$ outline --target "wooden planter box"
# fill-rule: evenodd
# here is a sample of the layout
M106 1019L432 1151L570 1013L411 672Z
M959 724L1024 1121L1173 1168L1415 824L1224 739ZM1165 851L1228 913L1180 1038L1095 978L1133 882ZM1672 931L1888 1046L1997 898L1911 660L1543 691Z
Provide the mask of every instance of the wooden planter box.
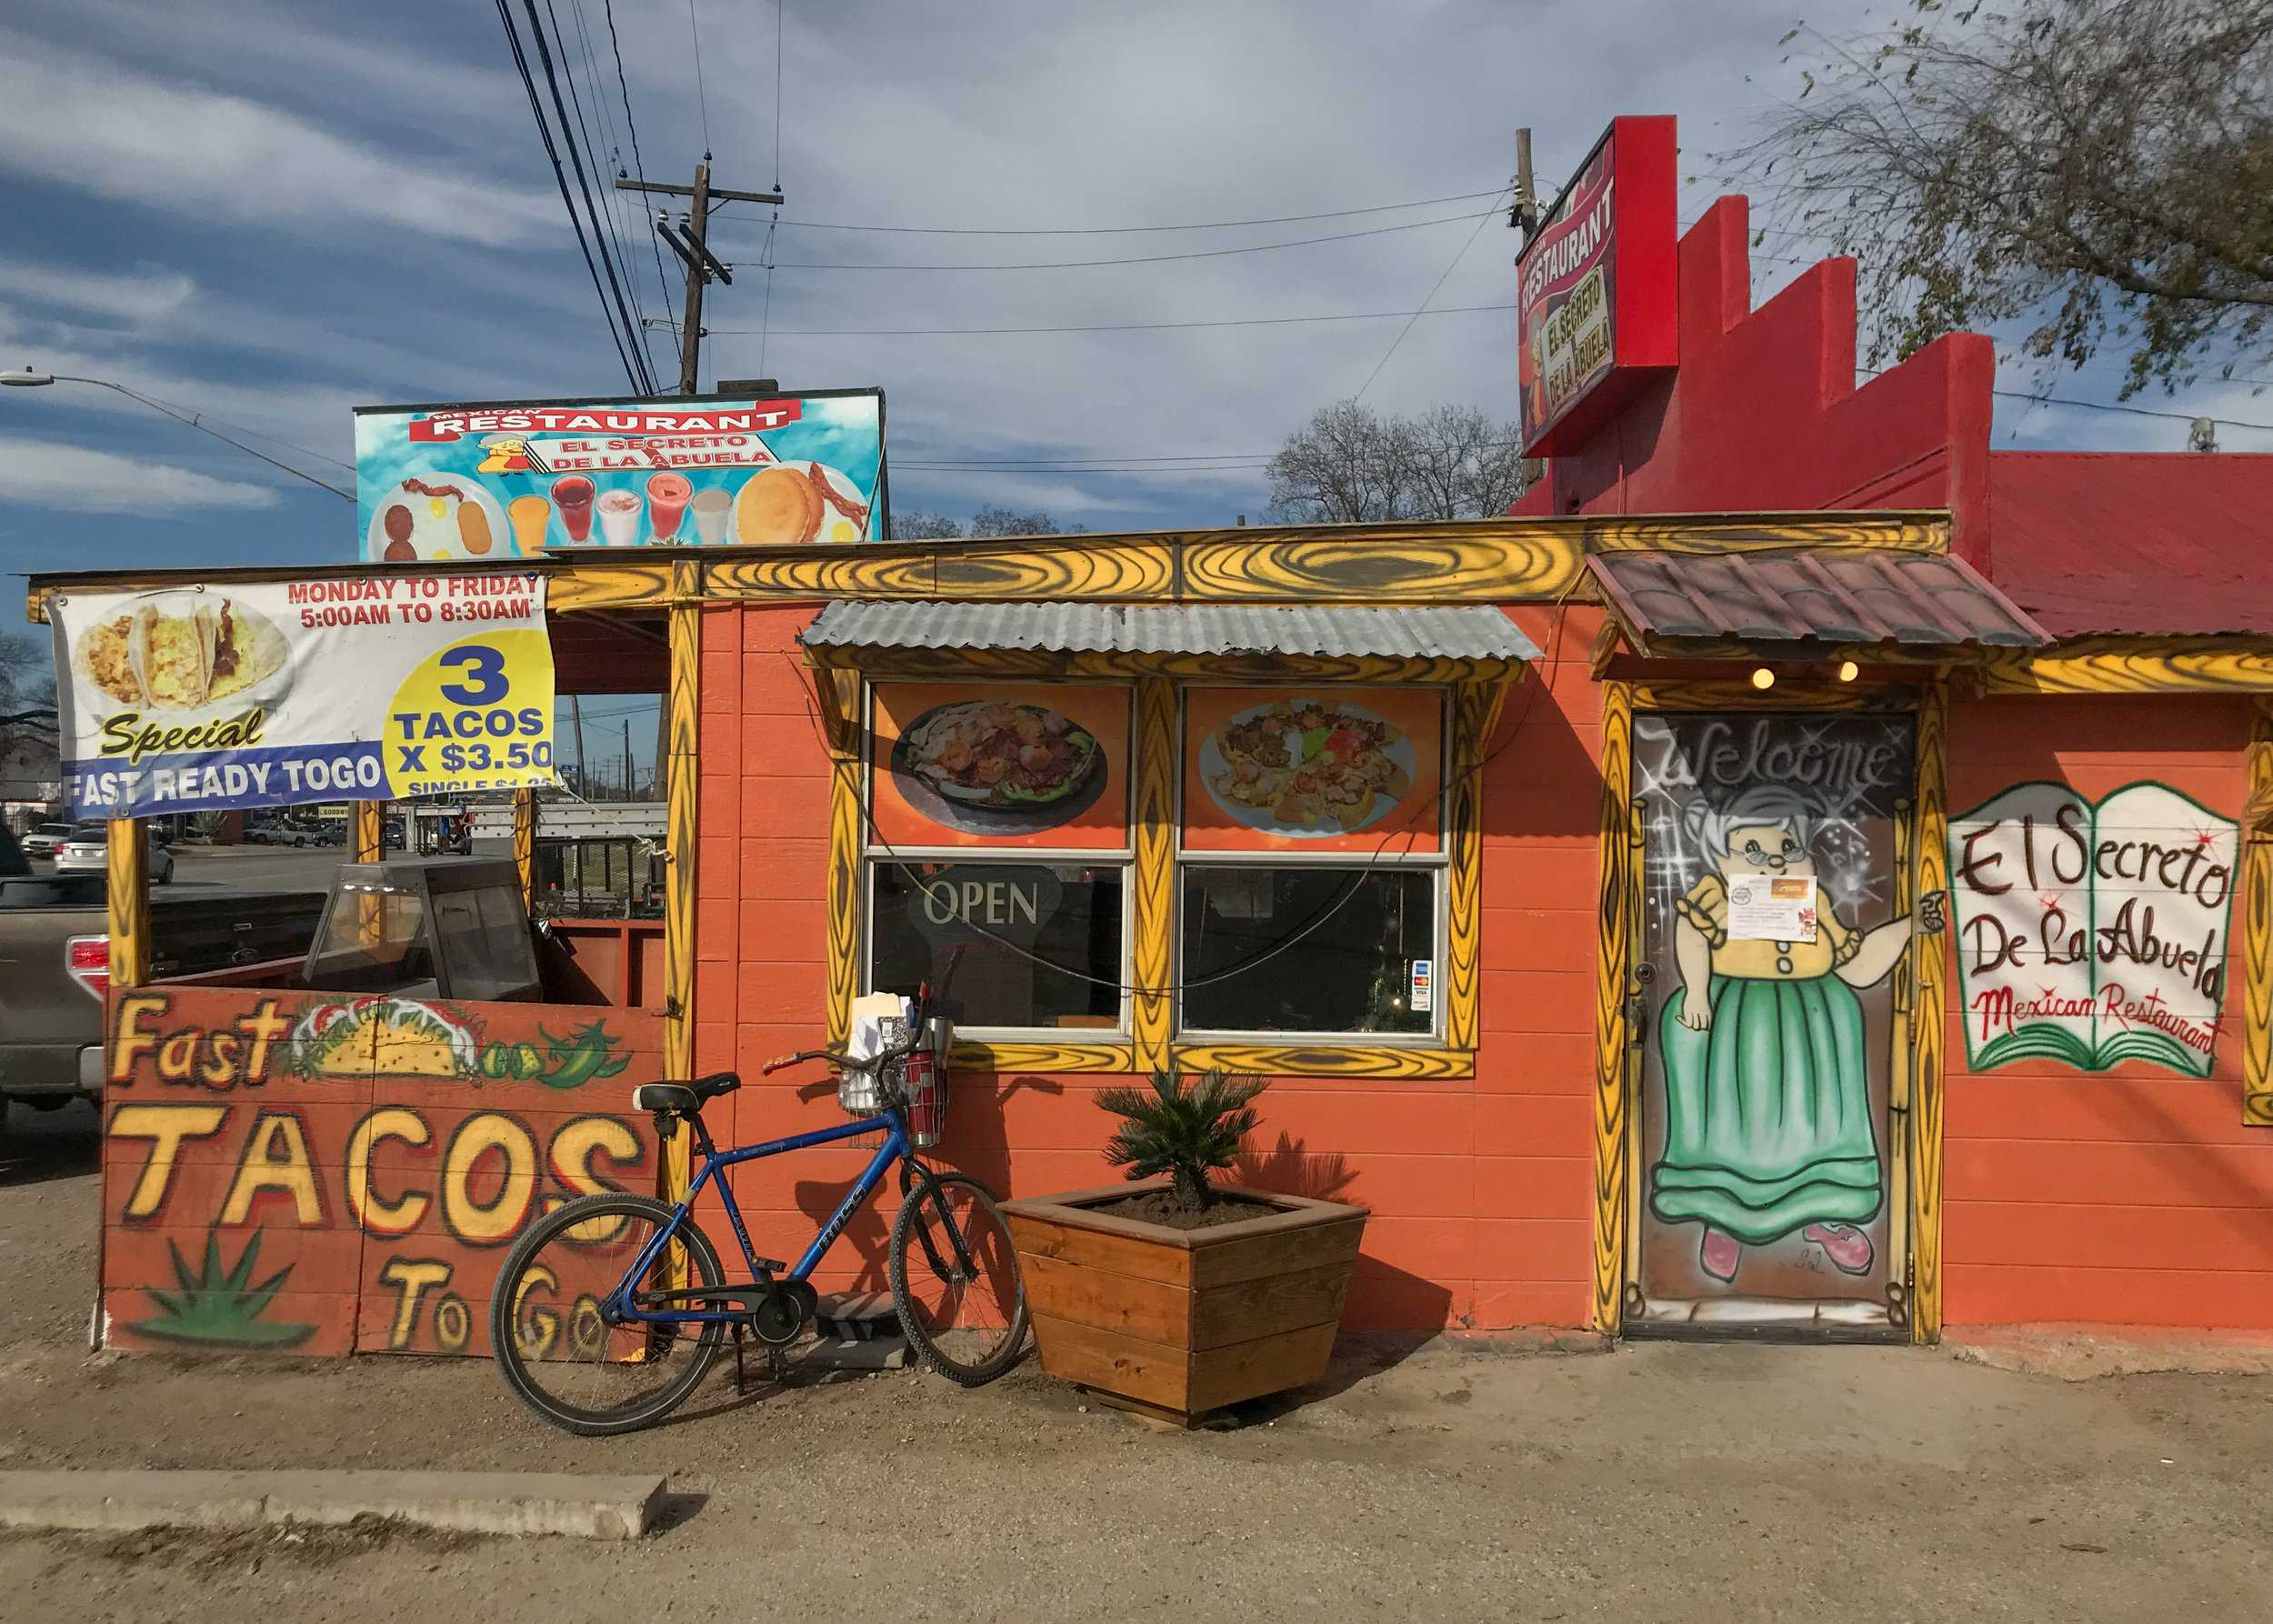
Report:
M1327 1369L1367 1213L1361 1208L1236 1187L1217 1186L1220 1194L1277 1208L1275 1215L1188 1232L1090 1209L1167 1185L1157 1179L1003 1204L1021 1264L1043 1369L1133 1409L1185 1426L1220 1406L1317 1382Z

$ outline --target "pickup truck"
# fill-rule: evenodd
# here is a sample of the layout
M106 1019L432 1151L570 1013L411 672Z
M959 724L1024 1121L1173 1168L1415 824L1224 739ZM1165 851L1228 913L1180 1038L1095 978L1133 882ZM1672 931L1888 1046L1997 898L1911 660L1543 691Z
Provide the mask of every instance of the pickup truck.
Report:
M33 876L13 837L0 829L0 1108L12 1100L45 1109L100 1094L103 1079L104 998L108 980L105 878L102 874ZM178 977L305 954L325 908L325 893L251 893L202 887L154 895L151 903L154 977Z

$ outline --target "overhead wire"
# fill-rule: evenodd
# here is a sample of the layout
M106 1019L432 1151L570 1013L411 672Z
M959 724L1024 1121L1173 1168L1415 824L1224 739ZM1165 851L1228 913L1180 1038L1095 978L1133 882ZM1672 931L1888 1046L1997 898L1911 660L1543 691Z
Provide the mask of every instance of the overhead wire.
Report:
M1352 399L1360 401L1394 355L1454 271L1473 247L1487 221L1497 216L1498 210L1495 207L1479 216L1471 235L1440 275L1419 306L1400 330ZM1512 182L1499 195L1506 196L1516 189Z
M577 217L556 143L542 109L542 103L506 0L495 0L543 143L553 167L562 201L570 219L620 360L636 391L651 392L641 382L641 369L632 360L636 348L626 349L626 335L619 331L581 221Z
M705 145L704 162L710 162L712 155L709 127L707 122L706 95L702 66L702 51L696 15L695 0L687 0L690 31L701 125Z
M1514 302L1423 309L1254 318L1013 326L876 329L785 329L779 335L786 337L993 336L1159 331L1335 323L1516 310ZM729 327L706 329L715 334L747 335L756 330Z
M1344 218L1500 196L1507 187L1494 190L1450 195L1398 203L1287 216L1184 224L1090 227L935 227L866 225L798 220L783 220L782 225L806 229L900 235L1001 236L1049 236L1155 234L1223 229Z
M630 221L636 221L637 231L651 237L643 198L638 202L612 185L603 185L601 195L609 214L617 256L623 266L636 315L640 318L640 336L650 376L656 376L656 364L652 329L646 316L636 255L628 245L635 232ZM608 103L583 0L569 0L585 64L586 83L607 143L608 166L615 175L624 175L623 148ZM666 283L663 289L666 314L670 290Z
M1005 262L973 264L902 264L858 262L782 262L776 268L788 270L876 271L891 272L980 272L1040 270L1148 264L1194 260L1271 251L1387 235L1466 220L1492 218L1498 211L1493 210L1478 215L1464 214L1286 241L1157 255L1050 262Z
M642 329L630 312L594 200L576 131L571 123L548 43L536 10L536 0L524 0L538 55L560 126L561 144L566 146L593 232L593 243L613 294L636 379L644 393L655 393L655 381L647 366L645 349L637 336Z
M602 0L632 154L634 174L644 186L646 179L620 49L620 42L613 13L613 0ZM642 221L647 226L646 235L666 312L671 309L672 288L660 256L660 248L652 221L647 220L646 194L641 193L640 210Z

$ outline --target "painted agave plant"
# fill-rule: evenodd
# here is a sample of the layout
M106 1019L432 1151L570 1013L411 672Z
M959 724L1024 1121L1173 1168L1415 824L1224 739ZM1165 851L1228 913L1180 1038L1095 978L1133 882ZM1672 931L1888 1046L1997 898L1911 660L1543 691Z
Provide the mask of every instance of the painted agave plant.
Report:
M315 1330L315 1325L270 1322L261 1317L292 1273L290 1264L255 1284L253 1279L262 1238L259 1230L251 1231L235 1265L224 1268L216 1228L209 1229L201 1268L194 1274L177 1246L167 1243L179 1291L169 1294L150 1287L147 1293L162 1312L153 1318L130 1323L125 1328L144 1337L195 1344L279 1348L298 1345Z

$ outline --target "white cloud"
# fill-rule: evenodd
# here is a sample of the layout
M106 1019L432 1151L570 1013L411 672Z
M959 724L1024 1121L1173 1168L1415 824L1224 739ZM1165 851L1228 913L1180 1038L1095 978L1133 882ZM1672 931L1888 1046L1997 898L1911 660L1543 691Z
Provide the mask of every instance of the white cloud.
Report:
M133 515L158 518L177 517L188 510L265 508L278 504L276 492L262 486L221 479L173 465L148 462L74 446L22 437L0 436L0 498L66 512Z
M395 232L492 245L510 244L558 219L558 208L539 195L478 182L370 147L257 100L132 72L114 62L10 30L0 30L0 165L43 180L196 218L257 224L301 236L381 226ZM375 246L399 251L400 236L375 240Z
M139 326L175 314L197 296L196 282L185 274L149 266L126 274L105 274L58 265L0 258L0 295L40 306L69 310Z

